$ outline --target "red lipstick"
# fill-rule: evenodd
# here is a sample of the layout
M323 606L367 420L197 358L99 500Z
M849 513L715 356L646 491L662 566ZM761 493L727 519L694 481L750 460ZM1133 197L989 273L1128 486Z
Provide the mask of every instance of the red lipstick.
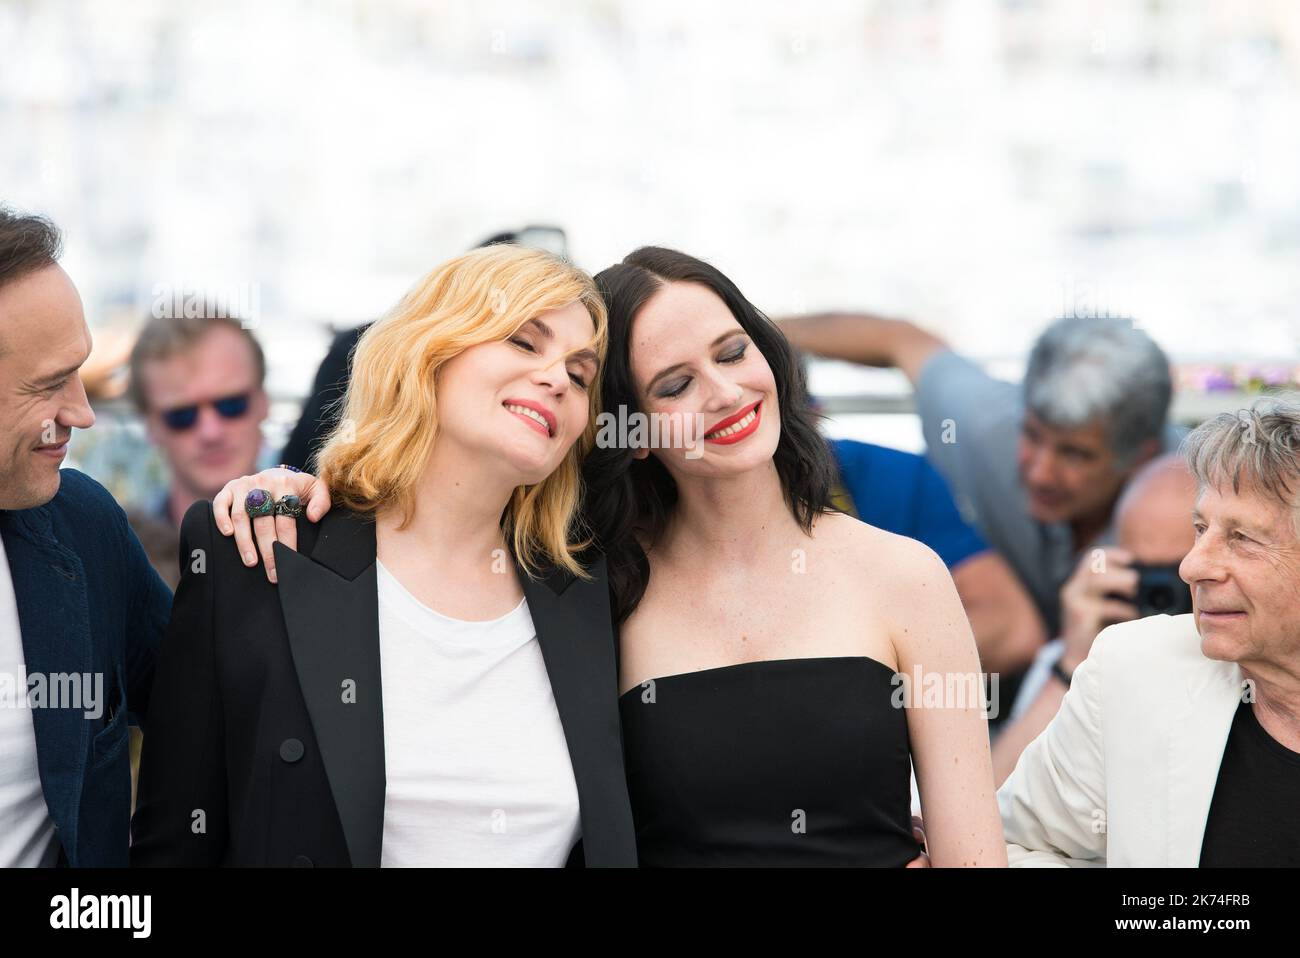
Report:
M735 414L720 421L704 433L704 438L706 442L718 444L733 444L746 438L757 430L761 422L761 404L762 400L758 400ZM725 436L717 437L712 435L720 430L725 429L745 419L751 412L754 413L752 420L742 428Z

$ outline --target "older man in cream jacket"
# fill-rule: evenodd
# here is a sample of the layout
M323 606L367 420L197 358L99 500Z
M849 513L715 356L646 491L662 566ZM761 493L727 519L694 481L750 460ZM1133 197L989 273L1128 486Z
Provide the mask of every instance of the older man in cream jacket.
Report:
M998 794L1011 865L1100 866L1300 866L1300 645L1300 403L1270 398L1237 415L1225 414L1205 422L1187 438L1183 450L1200 489L1192 518L1197 541L1179 569L1193 590L1193 614L1151 617L1106 628L1075 673L1057 716L1025 752Z

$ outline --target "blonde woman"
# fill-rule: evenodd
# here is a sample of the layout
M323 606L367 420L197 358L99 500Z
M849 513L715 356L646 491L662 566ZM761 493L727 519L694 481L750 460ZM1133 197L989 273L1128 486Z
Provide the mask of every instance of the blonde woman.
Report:
M150 736L144 749L132 863L186 865L634 865L636 854L619 738L615 658L603 562L575 530L581 459L594 443L595 404L606 332L605 309L588 275L541 251L499 245L468 253L434 270L359 341L341 423L320 453L321 481L337 506L318 524L295 523L292 550L274 549L276 584L221 542L209 503L191 508L182 527L183 572L156 680ZM278 491L268 488L246 500L249 508Z

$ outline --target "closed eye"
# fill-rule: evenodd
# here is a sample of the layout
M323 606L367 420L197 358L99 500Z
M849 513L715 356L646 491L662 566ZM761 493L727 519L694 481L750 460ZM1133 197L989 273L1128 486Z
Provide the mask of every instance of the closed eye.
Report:
M742 343L738 348L731 353L717 360L723 363L736 363L745 357L748 343Z
M519 337L510 337L509 342L530 353L536 353L536 349L531 343L524 339ZM580 388L584 390L588 389L588 381L578 374L573 373L569 373L570 379Z
M749 342L743 342L734 350L720 357L716 361L720 363L733 364L740 362L745 356ZM661 391L659 395L663 398L675 398L681 395L690 384L692 379L688 378L675 388Z

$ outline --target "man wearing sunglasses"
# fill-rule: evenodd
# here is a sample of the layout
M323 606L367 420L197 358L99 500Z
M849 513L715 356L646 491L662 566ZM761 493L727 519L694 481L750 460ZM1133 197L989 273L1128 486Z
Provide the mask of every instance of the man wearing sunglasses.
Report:
M264 390L265 358L258 341L237 319L223 316L216 309L203 311L209 315L152 318L139 335L130 358L130 395L146 426L151 441L160 449L171 473L169 488L148 517L132 516L133 523L145 544L156 540L167 544L162 552L151 552L151 561L173 588L178 574L175 546L179 522L193 501L212 498L230 479L256 472L262 441L261 426L268 412L268 399ZM165 531L165 535L146 535L142 529L151 520Z

